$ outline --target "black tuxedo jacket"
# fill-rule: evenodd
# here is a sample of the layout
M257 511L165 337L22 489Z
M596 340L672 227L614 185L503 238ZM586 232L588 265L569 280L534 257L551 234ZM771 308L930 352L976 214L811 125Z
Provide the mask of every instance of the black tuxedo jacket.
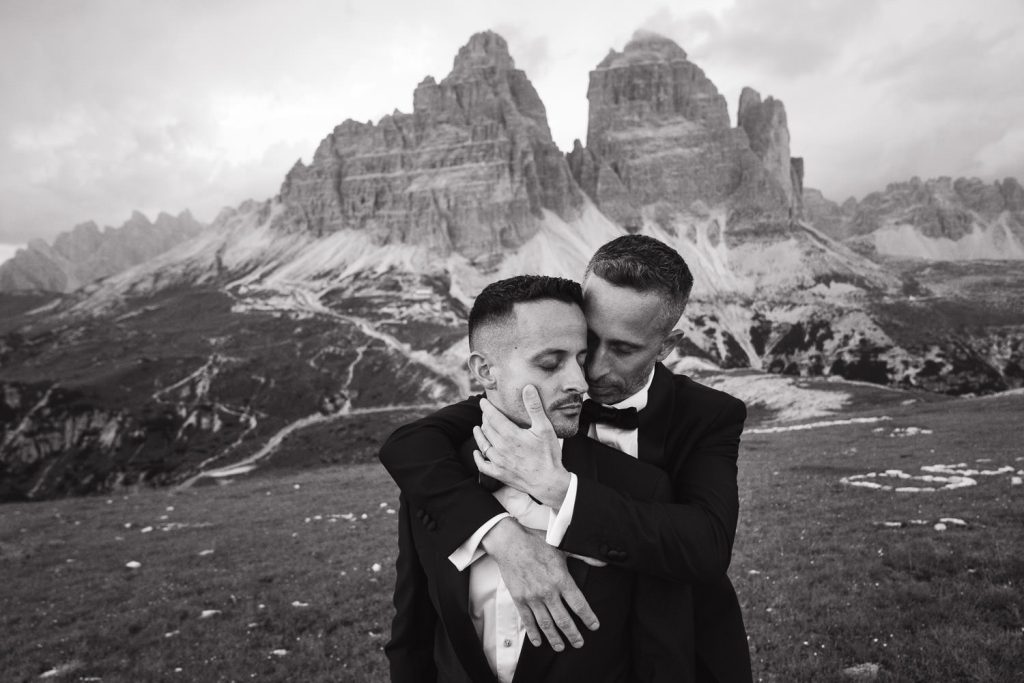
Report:
M744 682L752 680L745 630L737 598L727 575L738 517L737 454L746 411L743 401L673 373L657 364L646 407L640 414L638 464L653 464L668 474L672 489L672 503L642 504L617 491L613 484L580 480L573 518L561 547L567 551L604 560L617 566L693 585L696 657L698 681ZM471 436L472 427L480 423L479 396L445 408L396 430L383 445L379 458L401 489L414 513L423 516L429 536L439 553L447 556L503 508L477 481L476 473L460 461L456 447Z
M556 653L546 644L538 648L525 639L513 681L662 682L694 681L694 650L679 645L693 642L693 607L690 586L612 566L592 567L575 558L568 558L570 572L602 624L597 632L589 632L578 622L585 639L584 647ZM431 537L432 520L424 513L414 513L403 493L399 521L399 551L391 638L385 647L393 683L436 681L478 683L497 681L489 667L471 618L468 598L470 569L459 573ZM563 462L568 470L576 473L579 481L612 483L622 495L637 501L670 501L668 478L656 467L640 466L629 456L582 436L564 441ZM462 461L472 464L471 450L476 446L471 440L462 450Z

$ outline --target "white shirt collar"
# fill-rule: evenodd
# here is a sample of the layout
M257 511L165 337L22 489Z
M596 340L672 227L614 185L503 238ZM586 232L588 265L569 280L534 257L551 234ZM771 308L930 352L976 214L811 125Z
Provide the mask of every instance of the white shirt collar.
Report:
M643 388L634 394L619 402L610 406L617 409L635 408L639 411L647 406L649 390L653 382L654 370L653 367Z

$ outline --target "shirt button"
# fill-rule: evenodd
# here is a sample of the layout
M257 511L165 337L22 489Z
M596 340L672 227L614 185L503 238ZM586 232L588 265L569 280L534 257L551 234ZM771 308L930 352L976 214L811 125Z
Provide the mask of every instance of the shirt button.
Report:
M504 647L508 648L512 646L513 642L511 639L505 639L503 642Z

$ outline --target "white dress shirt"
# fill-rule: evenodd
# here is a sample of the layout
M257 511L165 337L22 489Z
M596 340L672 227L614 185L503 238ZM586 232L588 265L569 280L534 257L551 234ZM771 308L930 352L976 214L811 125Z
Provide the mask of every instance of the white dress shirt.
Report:
M489 555L483 554L469 566L469 604L472 621L482 644L484 653L491 669L501 683L510 683L513 679L525 637L525 628L507 587L501 576L497 563ZM552 513L551 509L534 501L530 496L506 485L493 494L511 516L526 528L542 530L546 529Z

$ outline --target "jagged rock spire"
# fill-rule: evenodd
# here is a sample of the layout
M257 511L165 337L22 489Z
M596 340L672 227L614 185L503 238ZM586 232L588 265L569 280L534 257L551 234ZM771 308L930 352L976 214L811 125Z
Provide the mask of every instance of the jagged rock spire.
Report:
M802 164L792 164L789 155L789 137L782 104L770 98L763 104L755 91L745 92L743 123L740 128L732 128L725 99L705 73L688 59L685 51L669 38L647 31L637 32L621 52L612 50L590 74L587 148L574 149L568 157L578 183L607 215L626 228L640 223L646 207L700 213L710 206L728 205L731 222L748 224L762 221L787 223L799 210ZM756 137L756 149L749 141Z
M752 150L761 160L769 174L783 190L790 205L799 206L802 201L802 159L795 164L790 154L790 137L785 108L782 102L770 96L763 101L757 91L749 87L744 87L741 93L738 109L738 126L746 132Z
M473 35L465 45L460 49L455 58L452 71L449 77L473 76L481 70L492 69L499 71L505 71L515 69L514 61L509 52L507 43L503 37L491 31L484 31Z
M422 245L444 253L455 251L474 259L519 246L537 232L545 209L570 220L584 201L564 158L551 138L544 106L525 74L515 67L504 38L490 31L474 34L456 55L451 73L439 83L429 75L415 89L413 114L393 113L375 125L346 121L321 143L310 166L298 165L289 172L279 197L286 206L277 223L290 229L324 233L347 229L369 231L378 241Z

